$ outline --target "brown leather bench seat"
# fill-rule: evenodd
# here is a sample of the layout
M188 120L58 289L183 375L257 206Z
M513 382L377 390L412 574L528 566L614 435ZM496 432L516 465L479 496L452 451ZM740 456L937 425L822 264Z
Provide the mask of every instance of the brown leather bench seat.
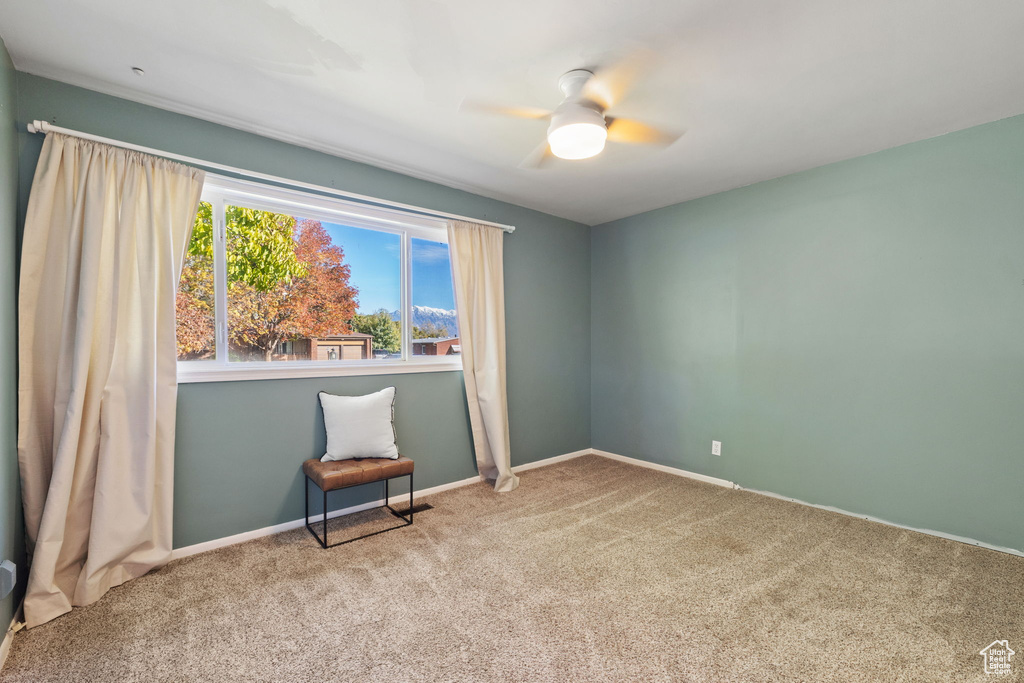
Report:
M375 458L322 462L317 459L306 460L303 464L303 472L323 491L330 491L350 486L369 483L413 473L414 464L413 460L401 455L398 459Z

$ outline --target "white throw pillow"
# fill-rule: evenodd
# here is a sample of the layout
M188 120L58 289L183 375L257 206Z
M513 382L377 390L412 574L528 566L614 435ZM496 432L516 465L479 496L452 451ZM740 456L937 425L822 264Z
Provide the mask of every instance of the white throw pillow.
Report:
M320 459L324 462L361 458L384 458L397 459L399 456L393 422L396 387L389 387L378 392L362 396L339 396L320 391L319 396L323 410L327 437L327 453Z

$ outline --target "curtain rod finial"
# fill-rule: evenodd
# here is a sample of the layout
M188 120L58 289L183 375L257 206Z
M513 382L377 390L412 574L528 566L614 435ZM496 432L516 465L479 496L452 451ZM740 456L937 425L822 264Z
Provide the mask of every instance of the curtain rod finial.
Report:
M46 122L38 120L34 120L27 124L28 132L35 133L46 132L47 128Z

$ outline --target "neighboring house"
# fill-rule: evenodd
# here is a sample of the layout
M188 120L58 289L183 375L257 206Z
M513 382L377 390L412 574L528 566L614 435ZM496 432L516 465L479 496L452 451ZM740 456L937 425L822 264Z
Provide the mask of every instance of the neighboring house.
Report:
M361 333L352 333L340 335L332 335L318 338L300 339L281 343L278 348L279 353L274 354L273 360L318 360L322 361L343 360L360 360L373 358L372 335Z
M412 355L429 355L433 356L448 355L455 355L461 353L460 341L458 337L447 337L443 338L434 338L412 339Z

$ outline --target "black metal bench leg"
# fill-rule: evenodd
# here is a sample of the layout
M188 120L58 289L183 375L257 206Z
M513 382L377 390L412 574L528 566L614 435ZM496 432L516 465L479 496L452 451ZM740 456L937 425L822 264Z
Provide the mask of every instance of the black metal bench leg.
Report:
M309 511L309 486L312 481L308 476L305 478L304 495L304 516L305 526L307 530L318 542L322 547L326 548L326 535L327 531L326 518L326 493L324 493L324 509L325 513L324 528L325 539L321 539L314 527L310 524Z
M405 526L411 525L413 522L413 498L414 484L413 475L411 472L410 474L401 476L408 476L410 481L410 490L409 495L410 505L408 513L408 516L401 514L394 508L390 506L389 501L385 500L385 506L392 514L405 522Z
M413 476L411 472L408 476L410 485L408 516L402 515L389 504L389 479L384 480L385 488L384 507L397 517L402 520L405 524L374 532L350 539L338 542L333 545L328 544L328 522L327 491L322 490L323 508L323 538L317 533L314 527L310 522L309 509L309 485L313 480L307 476L304 491L305 507L305 526L312 536L317 540L321 547L325 549L348 543L409 525L413 524L414 484Z

